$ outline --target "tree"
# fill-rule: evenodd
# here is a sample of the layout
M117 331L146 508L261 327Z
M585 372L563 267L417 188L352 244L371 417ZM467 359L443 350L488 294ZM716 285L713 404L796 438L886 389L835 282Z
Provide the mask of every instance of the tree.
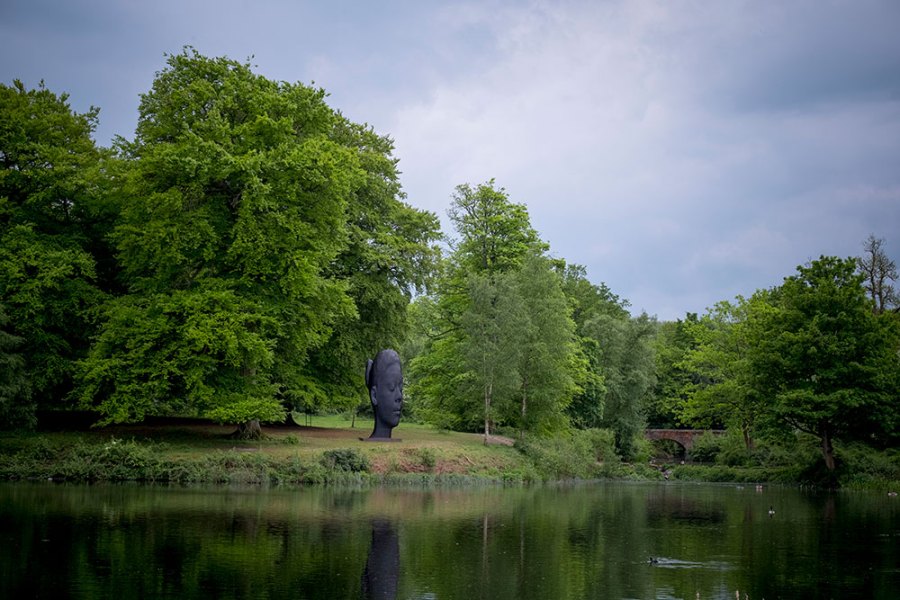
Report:
M656 328L656 320L644 314L634 318L618 318L608 314L595 316L586 322L584 327L586 336L597 341L600 349L600 365L606 392L604 400L604 413L599 425L614 430L617 450L624 459L632 459L635 454L634 440L645 426L646 408L655 385L655 361L652 344Z
M685 359L692 350L696 348L697 343L693 336L693 326L698 320L698 315L694 313L687 313L684 319L660 323L653 345L656 358L656 372L657 384L647 411L648 426L659 428L673 428L680 423L680 416L692 387L700 383L703 379L686 364Z
M578 358L585 365L579 388L566 410L573 425L582 428L594 428L602 426L607 392L603 372L603 342L592 337L586 328L588 322L601 315L612 316L616 318L628 318L628 313L620 299L604 284L595 285L588 280L586 269L580 265L565 265L560 268L563 289L570 305L578 346Z
M246 425L250 434L258 430L258 421L282 418L285 404L300 405L320 387L305 366L311 352L328 342L336 322L356 314L347 284L329 270L348 244L348 205L366 179L358 150L334 140L347 123L325 103L325 91L298 84L275 82L253 73L249 65L222 58L206 58L189 48L168 58L167 67L156 75L151 91L142 96L135 141L118 144L131 169L122 185L127 198L113 236L129 293L108 303L100 339L82 365L81 399L103 411L106 422L135 420L179 406L188 412Z
M505 192L491 181L474 187L467 184L457 186L449 213L458 237L452 243L453 252L444 263L433 300L417 302L424 308L418 315L429 317L420 331L425 339L421 353L412 362L409 396L426 418L441 425L469 429L481 426L487 438L497 424L517 425L521 431L558 428L565 422L564 409L576 387L580 365L576 358L568 307L557 276L544 256L546 248L530 224L526 207L510 202Z
M17 351L23 339L6 332L8 318L0 304L0 429L34 425L34 407L31 402L30 387L24 371L25 363L23 358Z
M760 335L751 329L758 320L748 319L748 313L768 302L766 292L758 292L750 301L739 296L734 303L723 301L718 303L700 319L689 322L687 336L694 340L694 347L685 355L682 363L684 371L694 374L694 381L686 386L687 398L680 408L680 419L684 422L706 428L725 425L736 427L741 431L747 450L753 448L754 427L764 410L762 399L750 368L752 345Z
M652 397L655 380L655 361L652 343L657 327L656 321L645 314L633 319L627 311L628 303L611 292L607 286L590 284L583 267L572 266L565 269L565 289L573 305L573 313L582 353L588 364L588 376L580 394L576 395L569 409L573 422L582 427L602 427L614 430L617 450L626 459L633 458L635 451L634 440L644 426L647 407Z
M503 422L503 415L510 412L508 406L513 405L516 394L521 385L521 375L518 370L522 350L521 343L522 333L519 326L525 316L524 306L513 285L509 275L495 275L471 274L469 281L469 307L461 318L463 336L459 348L465 369L459 380L461 396L466 399L482 398L484 410L472 413L482 415L483 419L485 444L490 439L493 423Z
M896 265L884 252L884 239L870 235L864 243L864 256L857 258L857 268L864 277L864 286L871 299L873 310L876 314L880 314L897 305L900 299L891 282L896 282L898 277Z
M56 95L43 86L29 91L17 80L12 87L0 84L0 303L5 304L11 334L21 339L20 351L26 380L37 403L23 405L23 410L61 407L72 386L75 361L86 355L96 324L96 310L114 284L115 272L106 236L117 212L106 184L117 167L108 152L97 148L90 137L97 122L97 108L82 114L72 112L65 94ZM23 417L25 422L33 422L33 417Z
M515 327L520 346L517 370L520 378L518 427L521 433L539 429L550 431L561 429L567 422L565 410L582 382L587 378L586 365L579 355L574 321L570 317L571 310L561 284L561 280L548 259L537 253L527 255L522 267L516 274L516 291L522 306L522 313Z
M546 247L530 224L527 208L523 205L511 202L503 188L496 189L492 179L474 187L469 184L463 184L456 187L448 214L459 237L455 244L454 253L460 269L467 273L486 273L505 272L519 268L530 249L536 248L540 251L546 251Z
M867 439L880 430L883 435L892 435L896 420L897 374L900 369L895 321L874 315L863 284L863 275L856 272L857 260L823 256L805 266L799 266L797 275L786 278L782 286L773 293L772 302L765 310L752 311L748 316L752 322L751 364L761 396L773 413L793 427L817 437L825 464L829 471L835 470L834 440L842 437Z
M312 351L306 369L308 380L317 384L293 408L353 407L366 398L361 368L379 350L385 348L400 349L408 333L407 308L414 293L424 293L432 278L440 252L434 245L439 237L439 224L435 214L415 209L406 204L398 179L397 161L392 158L393 144L389 138L378 135L370 129L341 119L330 137L354 151L365 174L362 184L349 196L347 207L347 244L325 270L327 276L345 283L356 311L334 322L332 335L324 345Z

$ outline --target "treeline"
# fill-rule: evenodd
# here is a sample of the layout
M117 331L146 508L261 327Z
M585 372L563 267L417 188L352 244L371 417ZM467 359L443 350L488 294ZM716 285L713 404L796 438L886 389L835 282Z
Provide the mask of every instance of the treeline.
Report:
M43 88L28 90L20 82L0 87L0 302L2 309L0 411L5 426L33 425L35 410L80 407L101 411L105 422L137 421L146 415L175 414L203 415L235 424L283 419L286 409L334 408L358 403L361 364L378 347L399 346L406 336L406 307L412 295L422 289L437 257L438 219L405 204L390 139L347 119L326 104L325 91L303 85L271 81L252 72L250 66L222 58L210 59L190 49L170 57L141 101L134 141L118 138L111 149L100 148L90 139L99 112L73 113L65 97Z
M631 317L626 304L605 286L589 283L584 268L549 256L549 248L532 228L526 207L511 201L505 191L490 181L476 186L458 185L448 214L456 232L430 295L417 298L410 309L415 326L407 347L409 395L413 408L424 420L454 429L483 431L487 439L498 426L518 435L560 433L571 427L613 430L618 451L626 458L632 457L656 380L652 345L656 324L649 316Z
M661 324L655 343L658 381L657 390L649 410L650 420L661 426L688 425L703 427L725 427L740 433L747 455L752 454L759 438L768 442L791 441L799 435L815 441L828 472L836 469L835 441L858 442L877 448L897 448L900 434L900 317L893 283L898 278L894 262L883 252L883 240L870 237L864 244L864 255L857 258L821 257L801 266L778 287L756 291L751 297L720 302L703 315L689 314L682 320Z
M828 469L835 467L834 441L855 441L882 448L896 446L900 413L900 340L894 263L883 253L883 241L870 237L860 258L823 257L799 268L780 285L671 323L629 313L627 301L589 279L584 268L554 257L531 225L527 210L492 181L457 186L448 213L454 232L443 237L436 216L405 204L390 138L348 120L327 104L325 91L299 84L269 81L244 64L187 50L170 57L141 101L134 140L118 138L111 148L100 148L90 139L99 112L74 113L64 95L0 84L0 417L7 428L33 425L39 409L88 408L99 411L106 423L138 421L148 415L197 415L241 425L252 435L259 422L282 420L287 410L324 411L353 410L366 402L361 367L380 347L398 348L405 362L407 416L447 428L524 436L565 435L573 429L607 429L619 456L630 461L647 455L640 431L647 426L725 427L739 433L748 454L761 442L815 439Z

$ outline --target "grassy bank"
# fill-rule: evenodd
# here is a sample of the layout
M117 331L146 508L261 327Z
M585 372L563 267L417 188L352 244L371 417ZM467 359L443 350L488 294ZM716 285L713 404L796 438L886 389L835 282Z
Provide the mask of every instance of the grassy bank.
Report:
M332 483L441 485L482 484L524 484L542 481L608 479L661 480L666 469L673 480L749 483L768 482L789 484L804 481L809 467L790 465L759 466L723 465L649 465L645 460L626 465L615 455L611 432L594 429L552 439L527 439L512 445L512 439L498 438L486 446L480 434L439 431L423 425L404 423L394 431L397 441L379 444L360 440L369 434L368 425L355 427L341 416L313 417L307 426L265 426L263 440L248 442L229 438L233 428L199 420L178 419L96 429L0 433L0 480L33 479L78 482L105 481L139 481L163 483L206 483L288 485ZM895 454L875 456L855 448L845 454L841 486L859 489L900 489L900 461Z

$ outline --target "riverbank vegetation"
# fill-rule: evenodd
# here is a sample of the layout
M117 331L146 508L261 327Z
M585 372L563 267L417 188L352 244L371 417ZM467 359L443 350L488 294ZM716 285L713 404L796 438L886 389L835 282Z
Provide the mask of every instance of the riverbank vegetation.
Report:
M170 57L141 101L135 135L102 149L91 138L99 112L75 113L63 93L0 84L0 422L10 433L1 439L4 477L181 481L233 480L309 482L419 474L425 478L481 477L503 481L609 477L661 477L745 481L806 481L829 485L876 486L899 480L897 452L900 439L900 325L895 265L874 236L864 242L860 257L823 256L799 267L778 286L757 290L672 322L630 313L628 301L589 277L585 269L554 255L530 222L528 211L492 180L448 189L451 232L441 233L437 216L406 204L391 140L328 106L324 89L265 79L245 63L202 55L189 48ZM353 444L317 446L316 437L270 429L292 412L356 415L368 405L362 374L366 359L385 346L400 350L405 367L404 442L386 448L360 445L353 427L334 430ZM238 434L158 439L117 429L155 417L208 418ZM727 429L728 436L700 440L688 453L643 440L646 426ZM31 433L39 414L75 409L96 411L98 429L78 434ZM516 446L491 445L500 433Z

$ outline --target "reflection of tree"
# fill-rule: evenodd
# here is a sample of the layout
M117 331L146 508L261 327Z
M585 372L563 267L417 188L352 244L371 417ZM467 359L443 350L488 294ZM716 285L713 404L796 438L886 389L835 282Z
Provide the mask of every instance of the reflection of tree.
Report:
M396 599L397 595L399 575L400 555L398 533L390 521L382 519L375 519L372 524L372 537L368 557L362 579L362 587L363 597L367 600Z
M99 597L175 597L427 598L506 599L660 597L733 597L737 589L751 597L891 597L900 549L886 548L879 533L896 531L893 513L867 496L805 494L790 490L678 485L604 485L519 489L415 490L375 489L361 492L329 489L236 491L132 487L87 487L0 486L0 597L65 597L76 586ZM651 556L684 561L688 569L647 564ZM774 518L766 515L770 504L778 510Z

